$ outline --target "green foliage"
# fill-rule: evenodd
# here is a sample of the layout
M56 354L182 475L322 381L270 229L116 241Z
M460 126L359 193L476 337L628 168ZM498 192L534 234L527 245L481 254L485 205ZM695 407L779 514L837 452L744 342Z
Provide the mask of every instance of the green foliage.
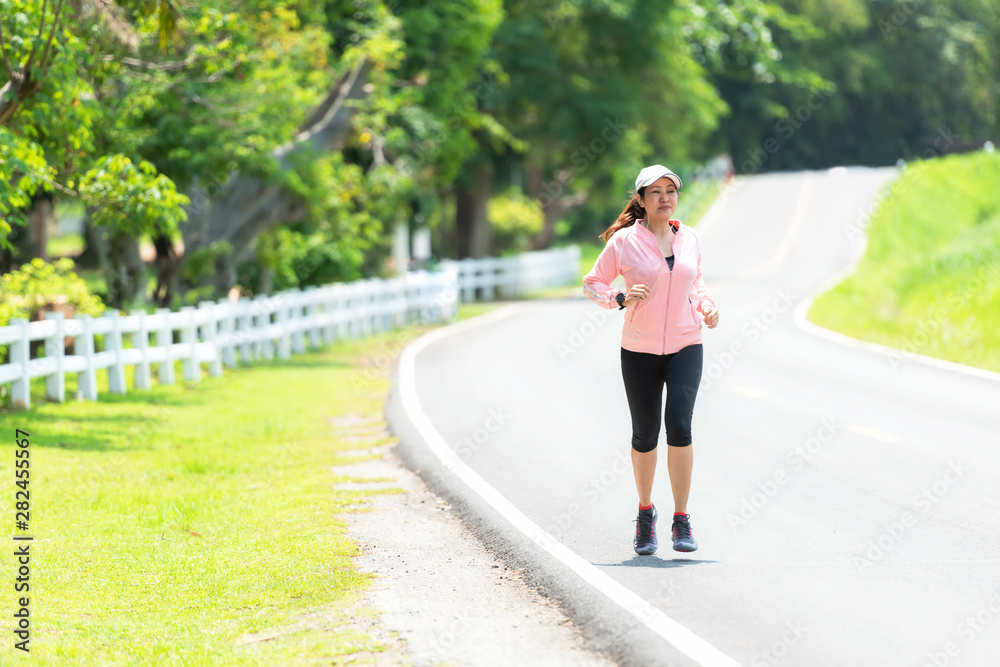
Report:
M449 0L445 2L424 0L403 4L398 11L405 56L392 77L403 85L394 86L389 95L394 113L385 117L392 127L398 127L403 133L389 133L391 151L401 157L404 175L413 176L429 187L454 180L465 160L477 150L475 134L499 143L514 141L513 137L485 111L485 101L498 83L494 79L498 69L488 56L491 41L503 18L502 2L498 0Z
M750 84L726 70L714 73L714 82L734 112L720 125L720 146L729 149L739 170L747 174L763 170L826 167L839 164L892 164L901 157L905 159L980 146L988 138L996 140L1000 127L996 101L1000 95L1000 4L978 0L944 0L940 2L901 2L897 0L780 0L777 5L802 14L823 32L804 36L784 27L774 30L774 44L781 50L786 68L808 68L828 83L792 79L763 86Z
M158 173L151 163L143 161L136 165L128 158L120 154L106 157L84 175L79 185L81 198L93 210L92 217L95 225L106 227L114 233L122 233L136 237L146 234L172 234L187 217L182 207L191 202L186 195L178 193L172 180Z
M714 72L730 72L750 86L763 86L774 80L809 80L809 72L800 66L787 67L772 35L779 27L806 36L811 28L805 22L780 10L774 3L751 0L724 3L579 0L505 3L506 18L497 31L490 55L505 76L481 104L522 144L505 152L481 139L478 160L492 160L500 177L497 186L509 184L531 193L544 207L547 215L565 216L565 206L587 206L555 229L592 235L616 215L637 171L650 162L666 163L682 171L718 151L710 138L729 109L710 80Z
M27 222L23 210L27 207L36 191L44 185L45 181L54 177L56 171L46 162L43 152L37 144L16 135L6 128L0 125L0 247L11 248L8 237L12 231L11 223L22 225Z
M693 164L728 150L740 171L881 162L980 144L1000 132L1000 4L979 0L903 3L893 0L507 0L335 0L289 3L194 0L184 3L131 0L112 4L65 3L48 60L31 71L32 87L0 127L0 245L40 188L85 199L92 213L119 234L187 232L183 210L192 206L181 193L196 186L214 197L234 173L254 175L297 194L307 213L257 250L280 284L309 284L323 276L376 276L385 270L392 227L429 214L447 221L455 190L475 187L468 175L487 164L495 175L493 190L529 192L562 234L592 235L615 215L637 169L652 161L667 163L688 179ZM275 151L292 140L333 85L363 58L373 64L366 98L360 102L342 152L297 155L288 170ZM52 3L0 0L0 17L13 70L22 67L54 19ZM188 276L211 275L222 247L189 258ZM497 229L501 246L524 247L528 227ZM7 67L0 67L0 87L7 82ZM275 259L276 247L293 257Z
M97 316L105 310L99 298L91 294L85 282L73 272L73 261L65 257L51 264L36 258L14 271L0 276L0 326L6 326L13 318L22 318L39 321L42 313L53 308L71 306L74 312Z
M183 278L191 285L197 285L208 281L216 274L218 258L230 256L233 250L230 244L225 241L196 249L185 253L182 269ZM194 305L203 300L211 299L216 296L214 287L207 285L189 289L182 299L188 305Z
M544 216L541 205L536 199L527 196L520 192L513 190L507 193L492 196L488 205L488 215L493 231L496 248L500 254L529 251L531 238L541 231L544 220Z
M271 292L322 285L337 281L345 282L362 278L361 268L364 258L351 243L338 243L320 232L304 233L285 227L280 227L266 232L259 237L256 247L256 261L244 263L239 269L239 284L251 293ZM265 271L270 273L271 279L269 286L263 282Z
M704 84L704 71L694 60L683 39L681 16L672 3L549 0L542 3L512 2L494 40L493 55L509 78L510 86L496 87L486 105L514 135L528 143L526 162L542 165L542 179L551 180L558 169L569 169L589 183L594 175L628 159L621 141L624 129L634 129L646 137L645 155L636 156L640 163L646 156L669 150L674 160L692 151L692 144L712 129L724 109L713 90Z
M177 21L179 38L172 43L173 50L186 56L178 66L151 69L122 63L119 76L106 82L126 92L112 99L114 107L129 121L108 147L127 154L140 154L184 189L196 181L214 195L233 172L272 176L278 166L271 156L273 149L289 141L327 90L334 73L328 60L331 39L319 25L303 25L297 13L287 7L266 6L257 15L227 11L216 3L203 3L190 8ZM164 60L147 38L144 54L150 61Z
M44 70L37 65L41 58L36 54L28 88L37 87L27 100L20 104L12 118L0 128L0 246L9 247L7 238L11 231L10 223L22 224L26 222L23 209L30 203L30 197L40 188L50 190L53 182L68 180L74 164L84 161L93 141L92 125L96 106L85 82L80 76L80 68L89 61L85 42L68 30L60 30L48 52L50 58ZM48 34L54 20L53 8L49 2L43 21L42 3L20 0L0 0L0 19L6 38L5 53L16 71L26 65L33 47L44 53ZM0 87L8 81L9 75L5 67L0 67ZM5 101L11 104L17 96L10 91ZM62 15L64 22L70 11L64 5Z
M854 275L817 300L809 315L819 323L857 337L897 347L906 352L929 355L1000 371L1000 202L995 193L1000 191L1000 157L995 153L977 153L912 163L888 189L870 223L868 248Z

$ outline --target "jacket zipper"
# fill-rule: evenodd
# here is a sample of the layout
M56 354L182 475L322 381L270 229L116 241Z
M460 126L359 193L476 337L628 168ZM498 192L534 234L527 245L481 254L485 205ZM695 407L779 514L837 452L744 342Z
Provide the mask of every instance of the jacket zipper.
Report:
M669 312L670 296L672 289L672 269L670 269L668 264L669 273L668 288L666 308L663 331L664 333L662 341L661 354L665 354L667 323L667 318L669 318ZM666 263L666 259L664 257L664 263Z
M665 317L669 317L669 306L670 294L672 287L672 277L673 273L672 269L667 262L665 257L663 257L657 242L657 253L662 259L663 264L667 265L669 274L667 300ZM664 334L661 344L661 354L665 354L666 342L666 321L665 319ZM633 319L637 308L639 304L635 304L629 317L628 323L631 325ZM675 235L671 242L671 250L673 250L673 243L679 230L675 230Z
M669 273L668 288L665 318L663 330L664 334L662 339L661 354L665 354L666 342L667 320L669 317L669 310L670 296L672 289L672 279L673 271L665 257L663 260L667 265ZM676 262L676 255L673 251L673 242L676 238L676 230L674 237L671 241L671 250Z

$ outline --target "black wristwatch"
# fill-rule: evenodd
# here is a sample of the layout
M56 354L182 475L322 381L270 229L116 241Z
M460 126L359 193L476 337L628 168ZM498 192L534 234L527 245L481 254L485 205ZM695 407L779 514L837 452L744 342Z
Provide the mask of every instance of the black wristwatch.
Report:
M625 307L624 303L626 298L624 293L620 292L616 296L616 300L619 306L619 309L624 309Z

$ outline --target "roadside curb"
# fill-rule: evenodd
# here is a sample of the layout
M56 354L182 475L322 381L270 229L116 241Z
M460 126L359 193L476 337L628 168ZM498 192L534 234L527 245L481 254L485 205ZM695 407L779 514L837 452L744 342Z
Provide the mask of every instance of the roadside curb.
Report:
M811 293L806 295L800 302L793 313L793 321L797 328L805 332L848 347L878 354L900 363L914 361L937 369L955 372L982 379L1000 382L1000 373L924 355L860 339L821 326L807 319L807 313L817 298L854 274L865 253L867 242L867 235L864 243L860 245L849 265L826 280Z

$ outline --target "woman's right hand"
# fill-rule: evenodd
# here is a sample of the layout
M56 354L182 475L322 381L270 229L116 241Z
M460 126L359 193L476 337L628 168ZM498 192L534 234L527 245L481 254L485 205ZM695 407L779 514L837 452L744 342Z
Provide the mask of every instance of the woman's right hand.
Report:
M647 299L651 290L644 284L635 284L627 291L624 303L626 308L638 302Z

